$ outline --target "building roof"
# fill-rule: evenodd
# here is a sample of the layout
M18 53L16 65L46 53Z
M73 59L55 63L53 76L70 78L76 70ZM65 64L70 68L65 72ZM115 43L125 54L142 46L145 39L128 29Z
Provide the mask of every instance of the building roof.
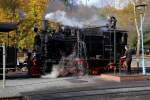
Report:
M17 24L15 23L2 22L0 22L0 32L9 32L14 30L17 29Z

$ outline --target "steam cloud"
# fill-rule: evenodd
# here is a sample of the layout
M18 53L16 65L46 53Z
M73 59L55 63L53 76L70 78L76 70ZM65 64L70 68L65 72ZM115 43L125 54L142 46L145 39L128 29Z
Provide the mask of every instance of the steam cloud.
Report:
M63 0L52 0L54 1L49 0L48 6L45 12L45 17L43 17L47 20L58 22L63 25L65 25L75 27L79 27L81 28L85 26L101 26L106 24L107 23L106 18L102 17L99 13L100 9L95 8L97 7L91 6L86 6L81 3L77 2L79 0L73 0L73 2L74 2L72 6L67 6L61 1Z
M83 23L82 22L78 22L80 21L75 18L69 18L66 14L66 12L58 10L59 11L55 11L57 12L47 14L45 17L46 20L50 20L58 22L64 25L70 26L74 26L83 27Z
M63 25L71 26L75 27L79 27L81 28L85 26L96 26L105 25L106 23L105 19L100 17L101 16L96 15L96 14L88 18L80 17L81 18L73 16L68 16L66 12L64 11L56 10L58 11L46 14L45 19L48 20L55 21L61 23Z

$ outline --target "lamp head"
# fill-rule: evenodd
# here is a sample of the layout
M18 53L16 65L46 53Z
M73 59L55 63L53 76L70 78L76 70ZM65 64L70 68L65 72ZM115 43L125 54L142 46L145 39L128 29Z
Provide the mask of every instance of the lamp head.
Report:
M147 6L148 5L144 2L140 3L137 3L135 7L136 7L136 11L140 13L141 14L143 14L144 13Z

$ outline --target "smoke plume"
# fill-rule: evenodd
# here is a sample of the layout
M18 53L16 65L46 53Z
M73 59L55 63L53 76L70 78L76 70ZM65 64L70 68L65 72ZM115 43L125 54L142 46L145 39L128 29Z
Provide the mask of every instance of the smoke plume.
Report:
M79 28L86 26L101 26L106 24L106 18L103 17L98 14L99 13L99 9L95 8L95 7L80 5L74 5L73 7L69 8L64 5L65 4L60 1L61 0L57 0L54 2L49 2L49 5L45 15L45 19L48 20L58 22L63 25L78 27L81 27Z

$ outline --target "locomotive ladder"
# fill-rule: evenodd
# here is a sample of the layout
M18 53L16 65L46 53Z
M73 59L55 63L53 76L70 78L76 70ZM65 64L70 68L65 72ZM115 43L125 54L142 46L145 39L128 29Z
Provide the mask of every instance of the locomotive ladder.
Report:
M84 58L87 62L87 51L85 42L80 40L80 34L78 30L77 35L77 57L79 58L83 56L84 56ZM90 73L89 72L88 62L87 65L86 74Z

